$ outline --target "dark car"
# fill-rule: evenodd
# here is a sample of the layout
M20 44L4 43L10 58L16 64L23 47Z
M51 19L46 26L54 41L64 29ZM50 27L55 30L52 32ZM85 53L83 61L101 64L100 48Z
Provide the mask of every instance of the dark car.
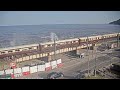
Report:
M76 79L81 79L85 77L84 74L83 75L82 73L77 75L73 78Z
M61 72L53 72L49 74L48 74L47 78L50 79L56 79L62 77L64 77L64 74Z

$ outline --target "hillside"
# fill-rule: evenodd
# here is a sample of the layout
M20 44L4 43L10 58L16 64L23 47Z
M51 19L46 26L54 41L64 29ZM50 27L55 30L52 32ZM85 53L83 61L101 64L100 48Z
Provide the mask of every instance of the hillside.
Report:
M109 23L110 24L120 25L120 19Z

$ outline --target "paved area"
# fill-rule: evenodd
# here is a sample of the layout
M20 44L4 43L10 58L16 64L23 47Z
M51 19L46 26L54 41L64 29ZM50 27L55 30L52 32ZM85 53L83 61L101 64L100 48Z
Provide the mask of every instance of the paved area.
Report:
M48 74L51 72L55 71L57 72L59 71L64 73L65 77L62 79L74 79L74 78L80 71L84 71L84 70L88 69L88 56L85 56L85 58L81 59L80 58L73 55L72 57L69 53L63 53L65 54L60 54L57 56L55 56L61 58L64 65L63 67L54 69L50 71L39 72L26 76L19 77L18 79L41 79L41 77L45 79L46 79ZM111 64L112 63L114 63L120 61L120 58L116 56L115 57L116 53L115 55L116 52L119 56L118 52L119 53L118 51L108 50L104 51L102 53L98 52L96 53L94 52L92 56L92 51L88 51L90 52L89 59L89 67L92 69L96 68L94 67L95 63L95 54L97 55L96 58L96 65L99 65L99 67L95 67L98 69ZM114 55L110 55L110 53L113 53Z

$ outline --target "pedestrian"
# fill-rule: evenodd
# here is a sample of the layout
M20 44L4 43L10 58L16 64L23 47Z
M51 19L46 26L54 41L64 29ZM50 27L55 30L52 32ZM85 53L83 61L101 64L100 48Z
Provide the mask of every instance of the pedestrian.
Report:
M81 54L79 54L79 58L81 58Z
M84 52L83 54L83 59L84 57Z
M81 56L81 58L84 58L84 53L82 53Z
M83 54L81 54L81 60L83 58Z

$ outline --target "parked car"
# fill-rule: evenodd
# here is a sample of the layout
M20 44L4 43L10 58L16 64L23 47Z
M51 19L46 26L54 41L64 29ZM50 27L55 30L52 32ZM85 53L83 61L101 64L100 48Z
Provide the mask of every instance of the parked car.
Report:
M78 72L80 73L76 73L76 76L75 74L74 79L81 79L85 77L85 76L83 72Z
M64 74L61 72L53 72L49 74L48 73L47 79L56 79L62 77L64 77Z

